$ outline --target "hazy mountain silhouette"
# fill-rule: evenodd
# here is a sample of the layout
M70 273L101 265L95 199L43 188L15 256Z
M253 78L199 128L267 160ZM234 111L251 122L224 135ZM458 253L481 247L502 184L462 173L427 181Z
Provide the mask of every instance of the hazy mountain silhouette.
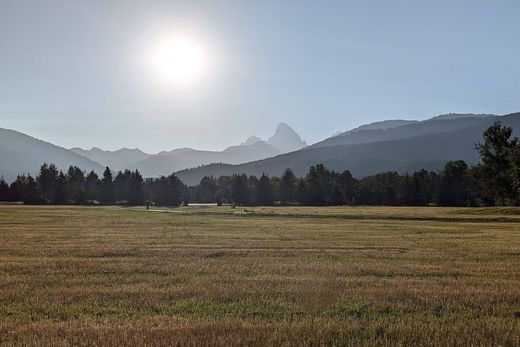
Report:
M341 132L336 133L332 136L337 136L343 134L349 134L365 130L384 130L397 127L399 126L417 123L420 121L414 120L384 120L363 125L343 133Z
M72 148L71 151L93 160L114 170L121 170L127 168L140 170L145 177L154 177L170 174L175 171L212 163L218 163L239 164L271 157L283 153L299 149L307 145L298 134L285 123L280 123L277 127L274 135L265 141L253 135L239 145L229 147L221 151L210 151L187 148L181 148L170 151L162 151L156 154L148 154L138 149L129 149L125 148L115 151L106 151L95 147L89 150L78 148Z
M265 173L272 175L281 175L286 167L293 169L297 175L305 175L309 167L318 163L323 163L326 167L339 171L350 169L354 176L361 177L385 171L409 172L423 168L429 170L440 170L447 161L461 159L471 163L478 163L478 154L474 148L475 144L482 141L482 132L496 120L500 120L504 125L511 126L517 135L520 128L520 113L499 117L473 117L433 120L402 126L410 128L420 135L408 136L408 132L401 132L403 138L390 140L375 141L368 143L346 144L327 146L311 146L295 152L284 154L271 158L239 165L226 165L218 164L205 166L178 172L179 178L189 185L197 184L203 176L210 175L217 176L238 173L258 175ZM374 137L372 131L360 131L350 135L365 133ZM414 128L426 124L426 128ZM356 137L350 141L363 140ZM398 132L391 135L397 137ZM377 130L378 135L382 131Z
M8 181L14 180L18 174L28 173L34 176L38 173L40 167L44 162L56 164L58 168L66 170L70 165L75 165L87 171L93 170L101 174L104 168L98 163L66 149L21 133L13 130L5 129L0 128L0 174Z
M285 123L280 123L277 127L274 135L268 139L267 143L279 149L282 153L298 150L302 148L307 146L307 143L301 139L299 135L290 127Z
M70 150L80 155L93 160L104 166L108 166L114 170L119 170L127 168L132 164L152 156L138 149L132 149L124 148L114 151L107 151L94 147L89 150L85 150L80 148L71 148Z
M340 131L335 132L330 136L333 137L349 134L364 130L383 130L393 128L400 126L420 122L416 120L384 120L366 124L352 129L344 132Z
M280 123L277 127L274 135L270 137L268 141L264 141L254 135L250 137L244 142L237 146L231 146L222 151L207 151L188 148L177 149L167 152L161 152L145 159L128 165L131 169L137 169L146 177L153 177L161 175L167 175L173 172L193 167L214 163L239 164L271 157L290 151L302 148L307 144L301 140L299 135L285 123Z
M18 173L37 173L42 162L53 163L64 170L70 165L76 165L85 170L94 170L100 174L105 164L114 169L139 169L146 178L178 172L180 178L187 184L196 184L205 175L221 176L235 173L280 175L286 167L290 167L299 175L304 175L310 166L319 163L338 171L349 169L354 175L359 177L387 170L403 172L419 169L440 170L447 161L461 159L473 164L479 159L474 147L475 143L482 141L482 132L497 119L505 125L513 127L516 134L520 127L520 112L506 116L457 114L442 115L422 122L395 120L372 123L350 130L303 148L306 144L290 127L282 123L277 128L275 134L266 142L253 135L240 145L229 147L222 151L206 151L183 148L151 155L136 149L123 149L111 152L94 148L87 151L76 148L68 150L12 130L0 129L0 174L12 181ZM97 159L92 160L77 153Z
M431 118L432 119L438 119L436 120L443 119L452 119L471 118L482 118L497 117L497 115L491 114L464 114L451 113L447 114L441 115Z
M436 132L446 132L481 124L487 124L489 120L498 116L488 116L465 114L466 115L456 114L449 114L436 117L420 122L415 121L407 122L402 125L386 128L365 128L361 127L324 140L309 146L312 147L327 147L341 145L367 143L392 140L403 139Z
M197 150L189 148L177 149L170 152L161 152L161 154L155 155L141 161L129 165L130 168L137 169L146 177L154 177L162 175L167 175L173 172L187 168L213 163L221 163L238 164L250 161L271 157L281 153L278 149L262 141L258 141L250 145L242 145L229 147L222 151L209 151Z

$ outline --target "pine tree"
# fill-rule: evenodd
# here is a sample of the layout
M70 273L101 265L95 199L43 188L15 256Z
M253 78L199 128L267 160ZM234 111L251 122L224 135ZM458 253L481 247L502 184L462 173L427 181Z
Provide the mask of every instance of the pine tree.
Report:
M57 182L58 175L59 173L57 167L53 164L49 165L45 163L40 167L40 172L36 179L38 186L40 192L43 199L47 200L49 202L55 203L56 198Z
M247 183L248 179L246 175L242 174L243 175L233 175L231 181L231 196L234 203L240 205L245 205L249 203L249 191Z
M87 200L94 201L98 201L100 198L100 182L97 174L93 171L92 171L86 176L85 185L85 195Z
M135 172L131 172L130 177L129 185L128 200L129 205L140 205L144 204L145 200L144 183L143 177L137 169Z
M281 178L280 189L280 200L282 204L289 204L293 203L296 199L296 187L297 179L292 170L287 168L284 172Z
M106 205L115 203L114 196L114 185L112 173L109 167L107 166L105 170L104 169L103 177L100 184L101 196L101 203Z
M439 190L439 204L445 206L469 206L467 185L467 180L468 166L463 160L449 162L446 164L442 175Z
M9 190L9 186L2 176L0 176L0 201L8 201L9 199L9 195L10 191Z
M484 196L495 204L502 205L514 204L519 199L514 187L514 182L515 178L512 159L516 150L514 149L519 146L519 139L515 137L511 140L512 132L512 128L502 126L498 120L483 133L484 143L479 143L476 147L481 157L481 162L479 169L484 190L483 192Z
M273 192L271 184L269 177L264 172L258 181L256 200L256 204L264 206L268 206L273 204L274 199L273 198Z

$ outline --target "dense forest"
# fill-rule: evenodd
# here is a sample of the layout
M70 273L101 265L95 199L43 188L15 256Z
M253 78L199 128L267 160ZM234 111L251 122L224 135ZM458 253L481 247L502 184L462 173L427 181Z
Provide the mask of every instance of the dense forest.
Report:
M147 180L137 171L119 171L115 176L108 166L100 178L94 171L87 173L72 165L65 173L53 165L43 164L37 176L20 175L10 185L0 178L0 201L21 201L27 204L119 204L134 205L153 204L165 206L177 206L184 202L215 203L231 203L241 205L395 205L423 206L433 204L444 206L467 206L520 205L520 140L512 135L512 129L496 122L484 132L483 141L475 146L482 160L477 166L469 166L463 161L452 161L447 163L441 172L429 172L422 170L403 175L393 172L385 172L359 179L354 178L350 171L334 172L319 164L311 167L305 177L296 177L290 168L280 177L235 175L203 178L198 185L191 187L184 185L175 174Z

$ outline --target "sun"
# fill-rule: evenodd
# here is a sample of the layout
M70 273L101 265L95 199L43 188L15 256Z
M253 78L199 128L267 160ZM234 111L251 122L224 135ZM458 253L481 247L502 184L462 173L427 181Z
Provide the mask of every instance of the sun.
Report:
M154 50L152 56L152 65L158 77L162 82L179 86L188 86L193 85L200 81L204 75L206 71L208 63L208 55L203 46L193 38L185 37L173 37L159 41Z

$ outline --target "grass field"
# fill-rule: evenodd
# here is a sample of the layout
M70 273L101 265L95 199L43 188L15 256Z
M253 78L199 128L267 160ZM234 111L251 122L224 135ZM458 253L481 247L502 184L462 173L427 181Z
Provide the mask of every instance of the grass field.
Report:
M520 346L520 209L368 208L265 208L193 207L149 211L129 208L0 206L0 344L7 345L274 345L409 345L453 346L487 345Z

